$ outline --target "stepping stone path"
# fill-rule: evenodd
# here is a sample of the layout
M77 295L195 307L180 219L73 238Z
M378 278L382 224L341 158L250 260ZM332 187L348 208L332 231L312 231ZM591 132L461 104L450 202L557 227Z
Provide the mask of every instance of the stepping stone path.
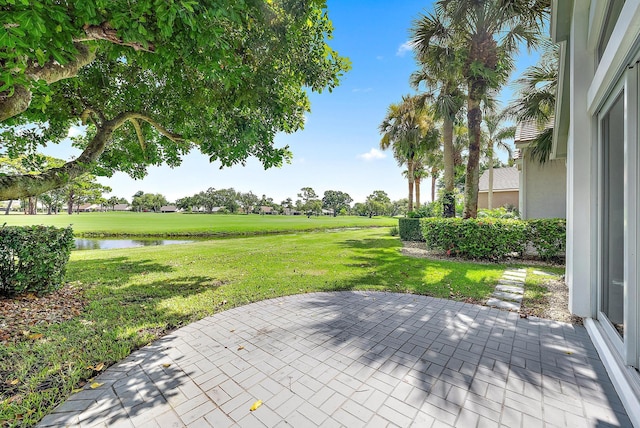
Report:
M506 269L502 277L499 281L491 298L489 298L486 304L489 306L512 311L519 311L520 309L524 291L524 285L526 277L526 269Z

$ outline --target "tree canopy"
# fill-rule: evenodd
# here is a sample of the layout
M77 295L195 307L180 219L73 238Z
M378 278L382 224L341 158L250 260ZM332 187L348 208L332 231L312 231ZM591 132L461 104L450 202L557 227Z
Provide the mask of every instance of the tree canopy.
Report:
M35 195L60 186L88 170L106 176L121 170L136 178L144 176L147 165L178 165L182 156L195 147L224 166L242 163L250 156L256 156L266 168L279 165L291 155L286 147L275 147L273 138L277 132L294 132L303 126L305 112L310 109L306 90L320 91L335 88L343 72L349 68L348 62L326 44L333 30L323 0L251 0L230 2L213 0L168 2L155 0L93 0L66 2L53 0L15 1L0 6L3 25L0 29L0 155L14 157L22 155L35 156L39 147L66 139L72 126L86 125L86 135L74 141L83 154L61 167L49 169L38 175L0 174L0 200Z

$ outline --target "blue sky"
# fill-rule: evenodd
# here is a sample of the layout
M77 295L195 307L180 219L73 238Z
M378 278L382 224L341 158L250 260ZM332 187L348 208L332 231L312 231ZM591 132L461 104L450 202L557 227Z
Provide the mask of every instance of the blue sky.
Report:
M327 0L329 15L334 25L334 38L328 43L342 55L350 58L353 68L343 77L341 85L331 93L311 94L311 111L307 116L305 129L294 134L276 136L277 146L289 145L293 155L293 163L265 171L259 162L252 159L245 165L222 169L218 163L209 163L207 157L195 152L185 157L179 168L153 167L143 180L133 180L125 174L119 173L110 178L100 178L101 182L112 187L113 195L131 200L132 195L139 190L152 193L162 193L171 201L184 196L190 196L211 187L218 189L232 187L241 192L253 191L258 196L265 194L278 203L290 196L294 201L302 187L312 187L321 198L325 190L339 190L349 193L356 202L361 202L375 190L383 190L394 200L407 197L407 184L402 175L403 168L398 167L390 152L380 152L378 126L384 117L388 106L400 100L402 95L413 92L408 83L409 76L417 68L412 52L406 49L409 27L419 14L432 9L432 1L404 0L398 3L386 0ZM537 55L525 54L518 58L518 68L513 75L517 77L523 69L537 60ZM422 201L428 200L429 183L424 183ZM507 88L501 98L508 102L512 92Z

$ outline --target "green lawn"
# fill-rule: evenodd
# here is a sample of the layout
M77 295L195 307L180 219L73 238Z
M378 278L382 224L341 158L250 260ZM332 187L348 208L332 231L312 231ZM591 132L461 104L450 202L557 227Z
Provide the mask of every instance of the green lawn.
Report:
M19 226L37 224L51 225L61 227L72 226L76 236L137 236L226 236L292 232L338 228L395 226L398 222L397 218L383 217L372 218L351 216L340 216L336 217L324 216L308 218L304 216L260 215L221 215L169 213L163 214L153 213L107 212L105 213L93 213L46 215L29 216L25 215L12 215L0 217L0 223Z
M0 425L30 426L70 395L72 391L97 373L92 367L103 363L108 366L122 359L134 350L151 342L170 330L226 309L264 299L297 293L340 290L383 290L395 292L409 292L468 301L486 300L505 269L502 265L449 262L405 257L400 253L401 241L389 235L387 228L243 237L161 247L73 252L68 267L68 280L75 286L83 289L89 305L78 317L58 324L31 326L18 341L0 347ZM185 216L184 217L228 221L227 217ZM81 215L73 218L103 218L99 216ZM136 220L136 215L124 214L122 218ZM324 224L335 219L316 219ZM279 216L264 221L280 221ZM294 218L303 223L307 218Z

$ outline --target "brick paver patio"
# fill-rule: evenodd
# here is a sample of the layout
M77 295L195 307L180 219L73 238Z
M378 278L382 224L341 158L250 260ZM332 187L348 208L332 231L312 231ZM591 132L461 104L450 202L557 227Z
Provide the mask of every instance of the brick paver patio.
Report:
M41 426L204 427L311 427L410 427L628 427L632 426L584 327L539 319L521 319L518 314L475 305L415 295L374 292L337 292L298 295L259 302L227 311L186 326L129 356L96 379L102 386L77 393L41 421ZM249 410L256 400L264 402L256 411Z

